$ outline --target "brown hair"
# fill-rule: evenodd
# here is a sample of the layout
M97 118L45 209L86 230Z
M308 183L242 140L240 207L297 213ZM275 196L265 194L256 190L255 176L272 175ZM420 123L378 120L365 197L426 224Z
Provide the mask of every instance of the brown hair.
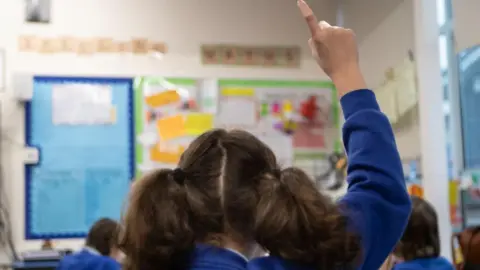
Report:
M438 227L437 213L431 204L422 198L415 196L411 196L412 206L412 211L406 228L400 241L395 249L395 254L407 261L421 258L438 257L440 254L440 243Z
M270 254L316 266L317 269L336 269L341 266L343 270L355 266L360 256L361 251L359 237L347 229L348 218L340 212L339 207L331 200L320 192L304 171L297 168L288 168L281 171L278 176L273 175L264 178L260 185L259 192L263 195L258 203L256 221L256 238L258 243L270 251Z
M105 256L110 256L112 248L117 246L119 237L120 227L119 223L117 221L107 218L102 218L93 224L87 235L86 240L86 246L93 248L101 254Z
M192 142L181 157L177 170L164 169L152 172L139 179L132 192L124 220L125 229L121 241L121 247L126 256L124 266L126 270L148 270L161 268L167 270L188 268L188 261L197 242L223 246L226 240L232 240L239 243L257 242L273 255L277 255L307 263L328 267L343 263L352 263L359 253L359 240L347 232L346 221L335 204L319 193L313 183L301 170L292 168L280 171L274 154L265 144L247 132L237 130L227 131L217 128L202 135ZM184 181L179 181L174 175L180 170L184 175Z

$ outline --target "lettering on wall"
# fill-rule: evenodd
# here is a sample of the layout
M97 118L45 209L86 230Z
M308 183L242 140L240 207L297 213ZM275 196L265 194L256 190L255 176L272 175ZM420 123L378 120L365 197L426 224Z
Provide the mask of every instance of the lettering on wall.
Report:
M202 45L201 50L202 63L205 65L219 65L242 66L278 67L299 68L301 56L301 51L299 47L294 46L290 47L272 46L264 46L260 47L256 46L242 46L220 45Z
M55 37L39 37L31 35L26 35L18 37L18 48L19 52L29 52L43 54L48 54L69 53L87 56L87 55L115 53L132 53L138 55L144 55L152 53L158 53L163 54L167 53L167 47L164 42L152 41L145 38L133 38L130 40L116 40L112 38L103 37L97 38L79 38L71 36Z

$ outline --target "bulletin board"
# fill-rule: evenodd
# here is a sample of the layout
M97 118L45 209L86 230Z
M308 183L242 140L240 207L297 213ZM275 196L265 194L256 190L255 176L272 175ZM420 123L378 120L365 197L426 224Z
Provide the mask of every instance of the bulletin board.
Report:
M324 160L325 156L331 153L340 151L339 105L336 90L332 83L324 81L242 80L219 80L219 105L216 126L230 128L242 128L254 134L271 147L282 165L287 166L295 165L303 167L302 161L307 160L310 168L304 168L314 176L315 164L310 163L320 159ZM316 168L321 171L325 168ZM233 117L236 122L231 122Z
M133 80L121 78L40 77L33 77L33 99L26 104L26 145L39 148L40 158L38 164L26 166L26 227L26 238L31 239L84 237L93 223L98 219L104 217L119 219L131 181L134 176L134 152L133 143L134 129L131 114L133 110Z
M138 174L157 168L175 167L182 152L195 137L214 127L230 129L235 128L247 130L255 135L272 148L281 164L285 166L297 165L307 170L314 176L316 169L320 173L326 170L325 157L333 152L340 152L339 104L335 88L331 82L309 81L218 79L214 80L181 78L161 78L142 77L135 80L136 167ZM302 109L314 106L310 116ZM324 164L317 166L316 160L321 160Z
M135 130L136 170L137 174L159 168L175 167L182 153L195 137L214 127L214 114L211 110L214 100L206 95L209 91L205 88L203 79L179 78L145 77L135 79L134 101L135 105Z

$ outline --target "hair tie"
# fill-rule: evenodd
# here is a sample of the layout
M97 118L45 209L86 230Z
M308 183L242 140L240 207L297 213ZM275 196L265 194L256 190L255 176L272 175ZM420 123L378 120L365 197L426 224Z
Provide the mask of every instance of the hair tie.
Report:
M185 181L186 177L186 174L181 168L177 168L173 170L172 173L173 180L179 184L179 185L183 185Z

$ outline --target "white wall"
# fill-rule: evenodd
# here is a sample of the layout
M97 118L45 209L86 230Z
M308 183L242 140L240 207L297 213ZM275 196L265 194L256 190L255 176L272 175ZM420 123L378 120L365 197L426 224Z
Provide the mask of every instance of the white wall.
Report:
M408 50L414 49L413 1L414 0L402 0L404 1L396 4L391 12L384 16L382 21L368 34L362 38L359 45L360 49L361 66L369 86L373 88L379 86L384 79L385 71L390 67L396 66L404 60L407 55ZM395 128L396 137L400 153L403 158L413 158L420 155L420 143L418 122L415 118L415 114L407 119L402 124ZM354 30L357 26L362 29L361 22L361 17L366 17L365 13L359 13L359 8L351 7L345 11L346 24ZM371 5L369 10L373 13L382 11L390 7L381 7L378 11L375 5Z
M1 0L0 5L0 24L2 28L0 35L0 47L6 48L7 62L7 93L0 94L2 105L2 162L10 201L15 243L19 250L40 248L39 241L24 241L24 170L19 151L24 144L24 108L12 101L9 94L12 74L19 72L42 74L73 75L111 75L118 76L153 75L207 77L224 77L306 79L325 79L324 75L310 59L306 46L308 32L294 2L290 0L244 0L240 1L212 0L207 1L181 0L174 1L168 0L69 0L53 1L52 23L47 25L28 25L23 22L24 14L24 0ZM148 57L119 56L115 57L96 56L79 58L64 55L44 56L17 52L17 37L22 34L51 35L72 35L82 37L110 37L118 39L128 39L132 37L143 37L165 41L170 50L161 62ZM203 43L224 43L262 45L301 45L304 50L305 59L300 69L271 69L253 68L205 67L200 65L199 46ZM319 1L311 2L321 18L332 21L333 6ZM79 247L83 241L56 241L56 247Z
M414 45L413 6L413 0L403 0L380 24L368 34L361 37L360 50L360 55L362 63L362 67L368 83L370 87L376 87L382 80L386 69L400 62L406 55L407 50L412 49ZM455 46L457 52L480 44L480 33L476 30L475 26L480 24L480 18L477 13L480 9L480 1L476 0L453 0L453 25L455 33ZM396 129L397 140L402 156L407 157L419 156L420 150L420 143L418 122L414 122L410 125L401 125L401 128ZM376 15L369 16L369 19L362 23L362 19L366 16L362 12L366 5L357 0L356 5L346 9L346 21L347 25L355 30L357 26L363 33L366 27L358 24L371 24L371 18L380 16ZM369 7L374 14L377 9L377 5L370 3ZM378 9L388 10L389 6L383 5ZM390 7L394 4L390 3Z
M453 7L454 29L455 33L456 43L456 48L458 52L476 45L480 45L480 34L477 28L480 23L480 17L478 16L478 12L480 9L480 1L474 0L452 0Z

